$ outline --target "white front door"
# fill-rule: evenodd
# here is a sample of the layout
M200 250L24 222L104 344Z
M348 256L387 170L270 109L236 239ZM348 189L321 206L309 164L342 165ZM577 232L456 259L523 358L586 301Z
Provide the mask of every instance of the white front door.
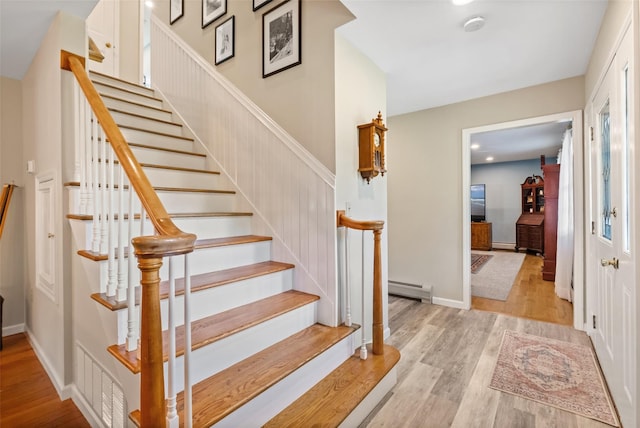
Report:
M589 204L591 208L592 234L589 241L587 280L592 337L596 352L624 426L637 426L635 418L637 363L636 359L635 270L632 234L635 226L633 179L632 137L634 129L632 124L633 68L630 31L628 31L590 105L590 125L592 129Z
M100 0L92 12L87 19L87 26L88 36L92 39L104 58L101 62L90 60L88 64L89 69L112 76L117 77L119 73L118 56L119 43L118 32L118 22L119 6L117 0Z

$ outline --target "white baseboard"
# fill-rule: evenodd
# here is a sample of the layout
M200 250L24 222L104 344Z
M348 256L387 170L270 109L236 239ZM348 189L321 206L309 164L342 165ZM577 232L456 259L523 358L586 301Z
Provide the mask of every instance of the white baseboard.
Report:
M493 242L492 244L492 248L494 249L509 250L515 250L515 243L507 243L497 242Z
M30 343L32 348L43 367L56 390L61 400L65 400L72 397L72 385L64 385L64 382L59 377L48 359L32 333L27 327L26 332L27 338Z
M4 327L2 329L2 337L9 336L16 334L25 332L25 325L26 324L23 323L14 325L10 326Z
M432 302L434 304L445 306L458 309L464 309L466 310L471 309L462 301L457 300L445 299L446 298L433 297Z
M98 427L103 426L103 421L98 417L90 404L86 400L74 384L71 389L72 389L72 394L71 398L74 403L78 408L82 414L92 427Z

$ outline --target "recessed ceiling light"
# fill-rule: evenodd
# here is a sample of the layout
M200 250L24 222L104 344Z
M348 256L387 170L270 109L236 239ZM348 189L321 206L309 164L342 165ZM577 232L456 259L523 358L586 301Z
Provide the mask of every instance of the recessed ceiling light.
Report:
M459 6L468 4L472 2L474 0L451 0L453 4Z
M471 144L470 148L473 150L475 150L479 148L480 146L479 144L475 143L473 144Z
M464 31L467 32L473 32L478 30L482 28L483 27L485 23L485 19L481 16L475 16L473 17L468 19L463 25Z
M490 162L494 160L494 157L490 156L486 158L486 161Z
M153 2L150 0L146 0L145 2L145 6L150 7L148 8L153 8L154 6Z

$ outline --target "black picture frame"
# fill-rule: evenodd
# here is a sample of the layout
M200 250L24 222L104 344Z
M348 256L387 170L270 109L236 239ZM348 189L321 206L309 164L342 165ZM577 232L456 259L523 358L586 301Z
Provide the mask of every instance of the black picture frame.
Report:
M235 55L235 16L232 16L215 27L215 65L218 65L234 57Z
M301 0L287 0L263 14L263 78L270 76L295 66L301 64Z
M172 25L179 19L184 15L184 0L170 0L170 25Z
M271 2L273 0L253 0L253 10L254 12Z
M202 12L202 29L206 28L210 24L221 17L226 14L227 10L227 0L201 0Z

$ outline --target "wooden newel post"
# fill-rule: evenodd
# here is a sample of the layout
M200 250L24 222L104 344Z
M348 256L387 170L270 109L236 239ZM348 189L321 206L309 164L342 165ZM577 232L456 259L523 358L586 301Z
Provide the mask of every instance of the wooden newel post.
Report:
M381 228L373 231L374 237L373 290L373 341L372 346L373 354L378 355L382 355L384 351L383 310L382 305L382 274L381 251Z
M145 258L138 257L138 266L141 272L141 290L142 294L141 305L141 373L140 404L141 428L148 428L163 427L166 422L165 415L166 411L163 372L163 360L161 318L159 291L160 280L159 270L162 265L162 258L157 257Z

